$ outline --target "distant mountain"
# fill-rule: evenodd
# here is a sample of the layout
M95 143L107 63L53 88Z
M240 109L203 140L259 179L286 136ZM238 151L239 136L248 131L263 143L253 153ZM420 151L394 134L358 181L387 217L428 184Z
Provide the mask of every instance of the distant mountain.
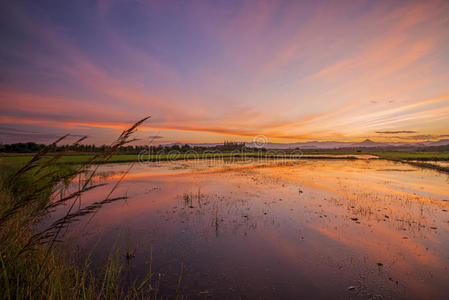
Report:
M298 143L266 143L263 148L276 150L283 149L297 149L297 148L305 150L322 149L358 148L392 147L418 147L441 146L449 145L449 139L443 139L436 141L429 141L413 143L403 142L377 142L367 139L361 142L348 142L326 141L296 142ZM223 145L223 143L193 143L189 146L196 147L214 147ZM257 145L251 142L252 143L244 143L248 147L256 147ZM173 143L166 146L178 145L182 146L184 144L178 143Z
M441 139L443 140L435 141L425 142L423 143L427 146L442 146L449 145L449 139Z
M364 147L377 147L386 146L390 146L390 144L386 143L375 142L369 139L367 139L362 142L358 143L352 143L351 142L350 147L357 147L355 148Z

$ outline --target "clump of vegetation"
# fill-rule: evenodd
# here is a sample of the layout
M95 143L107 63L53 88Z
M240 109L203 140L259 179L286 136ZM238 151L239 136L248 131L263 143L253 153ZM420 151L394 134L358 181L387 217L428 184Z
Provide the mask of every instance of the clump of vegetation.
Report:
M92 166L95 161L108 161L122 147L132 141L131 136L147 118L145 118L124 131L104 152L98 153L78 165L70 165L58 163L65 157L63 152L48 156L66 136L53 143L40 149L37 154L23 164L2 166L0 180L0 293L4 299L86 299L147 298L154 297L154 290L151 285L151 271L141 282L125 287L120 285L122 266L117 252L113 253L105 266L103 276L95 277L89 271L89 256L82 268L76 267L58 242L63 234L65 228L83 216L91 214L99 210L103 205L127 198L123 196L116 197L112 196L120 181L115 184L104 198L85 207L75 206L84 192L106 185L91 182L98 167ZM63 216L44 228L39 228L35 225L61 205L67 205L69 208ZM73 179L82 174L86 176L75 192L66 188ZM73 144L74 147L86 138L84 137Z
M201 189L199 188L196 194L192 193L193 192L187 193L187 192L183 194L183 198L185 205L191 207L189 208L193 208L194 202L195 201L200 209L202 206L202 202L203 194L201 193Z

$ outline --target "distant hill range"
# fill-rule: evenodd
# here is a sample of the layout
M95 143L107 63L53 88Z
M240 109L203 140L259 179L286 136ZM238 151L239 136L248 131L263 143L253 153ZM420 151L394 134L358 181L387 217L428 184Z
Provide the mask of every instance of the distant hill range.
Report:
M375 142L369 139L367 139L362 142L355 142L319 141L288 143L268 143L264 145L264 148L269 149L307 149L311 150L328 149L357 148L413 148L428 147L449 146L449 139L443 139L436 141L428 141L412 143L408 142ZM202 143L200 144L189 144L190 146L205 147L214 147L223 145L223 143ZM245 143L245 147L256 147L255 143ZM176 145L174 144L183 145L179 143L170 144L170 145Z

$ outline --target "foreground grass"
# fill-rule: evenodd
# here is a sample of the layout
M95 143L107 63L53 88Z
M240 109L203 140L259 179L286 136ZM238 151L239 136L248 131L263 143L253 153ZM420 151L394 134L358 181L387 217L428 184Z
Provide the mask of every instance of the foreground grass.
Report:
M34 233L34 224L39 220L38 211L47 204L47 199L51 192L48 188L35 201L24 206L14 215L2 223L0 229L0 258L1 262L0 293L6 299L76 299L81 298L92 299L96 293L95 286L88 278L86 273L80 272L75 268L61 252L46 245L35 245L29 248L28 244ZM3 166L1 170L0 178L3 187L0 193L0 215L4 215L19 202L29 195L33 194L37 190L46 185L46 182L35 185L31 191L30 186L36 180L31 176L21 176L13 182L7 182L8 178L14 174L16 169ZM57 169L51 167L44 171L47 175L55 171L66 173L70 170L62 165Z
M124 262L121 262L119 249L112 250L108 260L99 276L95 276L89 271L90 260L87 256L83 266L76 266L62 244L57 246L46 243L29 245L35 233L34 225L39 221L38 212L48 204L48 195L51 191L45 191L38 201L24 207L0 227L0 294L3 299L88 299L151 298L152 292L151 285L151 274L141 282L130 287L122 287L120 283ZM26 194L34 193L28 185L36 179L25 175L7 189L3 189L0 193L0 214L1 216ZM68 166L61 165L56 169L52 167L45 171L48 175L55 171L67 174L72 170ZM7 169L3 167L0 171L0 180L4 183L10 175L12 169ZM35 191L45 184L43 183L33 188ZM28 188L28 193L23 190Z
M73 178L86 173L94 160L108 160L118 148L129 142L129 137L146 118L124 131L107 152L96 155L82 164L74 165L61 163L63 157L58 155L51 156L47 154L55 147L56 143L48 146L33 157L26 160L4 162L0 167L0 299L146 299L157 298L157 290L152 288L152 277L151 269L146 277L139 282L135 282L123 287L121 282L125 262L117 249L112 252L101 273L95 276L89 272L90 260L87 256L83 267L75 265L63 244L57 244L67 227L81 217L97 211L104 205L127 197L106 197L84 207L75 207L83 193L103 185L92 183L90 179L94 176L95 171L88 172L86 178L76 191L68 191L66 188ZM71 208L61 217L48 226L38 226L39 222L60 205L67 205Z
M45 247L36 247L29 251L23 252L32 235L32 221L36 216L36 211L45 204L45 200L48 195L49 191L46 191L37 202L24 208L13 217L2 223L0 230L0 250L1 268L0 293L7 299L40 298L59 298L66 294L61 291L69 291L73 288L70 284L74 272L70 265L63 263L62 258L58 258L53 252L49 252ZM29 187L30 183L33 181L31 177L21 177L13 183L2 189L0 193L0 214L3 215L17 203L25 191L25 187ZM2 167L1 174L2 185L6 184L6 181L12 174L13 169Z

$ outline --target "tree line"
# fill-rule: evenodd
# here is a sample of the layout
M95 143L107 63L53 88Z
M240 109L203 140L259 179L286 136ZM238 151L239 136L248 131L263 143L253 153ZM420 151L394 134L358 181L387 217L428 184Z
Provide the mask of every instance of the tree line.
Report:
M223 151L227 152L238 151L245 151L256 150L256 149L246 147L245 143L231 142L225 141L223 144L211 147L190 146L189 144L180 144L151 146L143 145L131 145L120 147L119 153L124 154L137 154L143 151L148 151L151 153L163 153L176 152L185 153L190 151L194 151L198 153L201 153L205 151ZM7 153L35 153L47 146L44 144L39 144L32 142L28 142L26 143L0 144L0 152ZM60 145L55 147L56 152L94 153L99 152L103 152L110 146L106 145L97 146L97 145L80 144L78 145Z

